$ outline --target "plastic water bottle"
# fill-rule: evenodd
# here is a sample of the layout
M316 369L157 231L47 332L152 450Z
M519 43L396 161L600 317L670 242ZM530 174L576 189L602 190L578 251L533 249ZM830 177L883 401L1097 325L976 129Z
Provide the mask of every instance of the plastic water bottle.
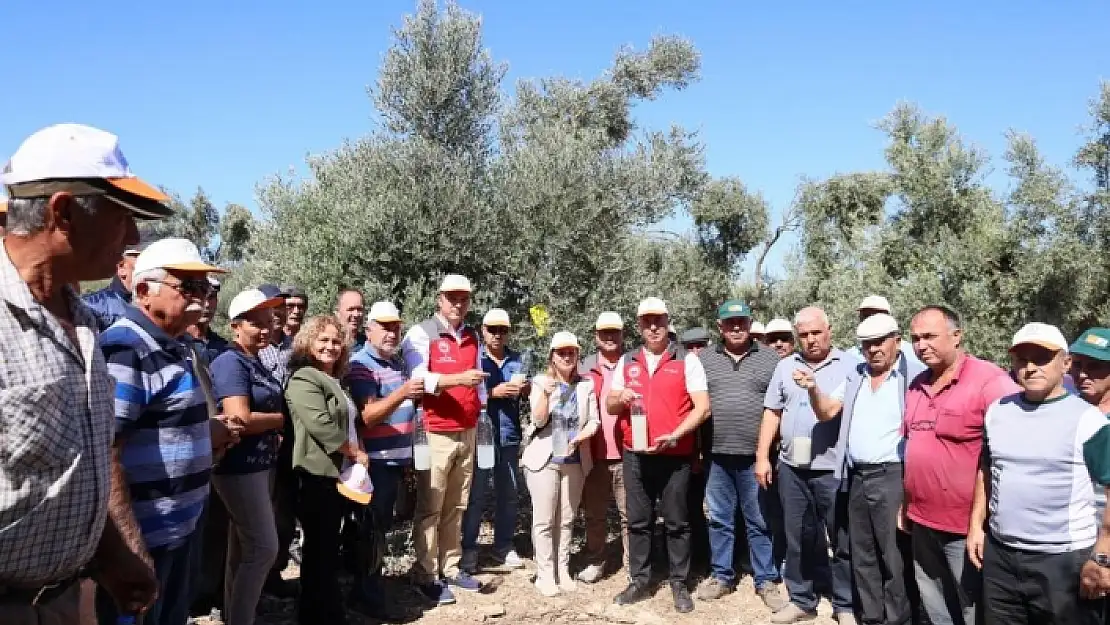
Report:
M418 408L415 415L414 420L413 455L414 469L419 471L430 470L431 466L430 457L430 449L424 423L424 408Z
M492 424L487 410L483 408L480 413L478 422L476 435L477 465L478 469L492 469L495 464L495 450Z
M649 447L646 408L641 398L636 398L630 406L631 426L633 437L633 451L644 451Z

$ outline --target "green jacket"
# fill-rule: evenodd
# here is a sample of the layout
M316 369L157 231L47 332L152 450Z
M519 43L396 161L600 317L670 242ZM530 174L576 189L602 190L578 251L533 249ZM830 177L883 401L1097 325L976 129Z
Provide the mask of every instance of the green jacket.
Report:
M294 428L292 465L314 475L338 478L344 457L338 450L348 440L349 408L347 395L338 382L323 372L311 366L303 366L293 373L286 387L285 395Z

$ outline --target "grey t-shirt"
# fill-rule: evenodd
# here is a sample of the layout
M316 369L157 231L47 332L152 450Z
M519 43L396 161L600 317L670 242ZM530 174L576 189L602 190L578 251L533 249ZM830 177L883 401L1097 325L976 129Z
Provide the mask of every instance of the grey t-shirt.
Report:
M1096 541L1098 526L1095 517L1095 487L1084 462L1083 444L1108 423L1098 408L1071 394L1041 403L1027 402L1020 393L999 399L989 407L984 418L984 453L988 454L990 474L989 526L992 535L1002 543L1013 548L1042 553L1061 553L1090 547Z
M807 391L794 382L793 373L796 369L809 368L814 374L818 389L825 395L831 395L857 364L856 360L835 347L820 364L809 363L797 352L780 360L764 397L764 406L769 409L782 411L780 434L782 440L780 460L790 466L819 470L833 470L839 468L840 460L836 445L840 427L840 416L825 422L818 422L809 400ZM794 461L795 439L801 437L811 438L811 461L808 465Z

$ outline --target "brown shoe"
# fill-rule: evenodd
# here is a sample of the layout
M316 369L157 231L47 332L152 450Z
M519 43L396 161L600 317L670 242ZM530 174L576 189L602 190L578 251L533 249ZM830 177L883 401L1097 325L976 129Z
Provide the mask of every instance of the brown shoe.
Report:
M774 583L767 583L756 589L756 593L762 600L767 607L773 612L778 612L786 607L789 603L780 590Z
M786 624L797 623L815 620L817 616L816 612L806 612L793 603L789 603L788 605L779 611L771 615L770 622L774 624Z

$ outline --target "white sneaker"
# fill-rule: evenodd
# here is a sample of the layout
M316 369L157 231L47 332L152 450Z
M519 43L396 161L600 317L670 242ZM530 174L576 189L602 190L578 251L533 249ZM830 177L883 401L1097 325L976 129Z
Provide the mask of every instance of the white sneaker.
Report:
M567 571L565 570L560 572L558 587L564 592L573 592L578 589L573 576Z
M539 593L546 597L554 597L560 595L560 588L554 581L537 579L534 584L535 587Z
M577 577L578 580L589 584L597 583L603 576L603 566L596 564L590 564L580 571Z
M471 574L475 573L477 570L477 550L464 550L460 561L459 568L464 571Z
M506 567L514 569L520 569L525 567L524 561L517 553L514 549L511 549L505 553L501 559L501 564Z

